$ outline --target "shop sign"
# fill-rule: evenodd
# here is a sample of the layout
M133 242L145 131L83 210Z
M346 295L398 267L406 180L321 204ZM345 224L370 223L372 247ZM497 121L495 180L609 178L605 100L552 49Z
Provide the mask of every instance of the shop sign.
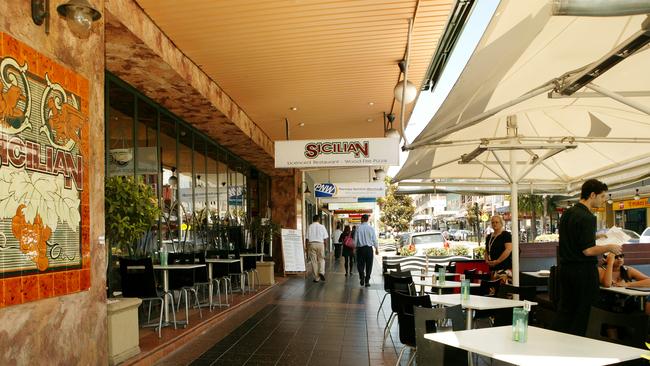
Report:
M0 55L0 276L0 287L4 288L3 301L6 306L87 290L90 286L89 158L89 84L86 79L5 33L0 33L2 48Z
M385 186L384 182L360 182L356 183L319 183L314 185L315 198L330 198L349 197L353 198L362 197L372 197L376 198L385 196Z
M399 139L389 138L360 138L358 139L305 140L275 141L275 168L284 168L323 167L348 166L399 165Z
M320 198L321 202L324 203L338 203L357 202L376 202L378 198L372 197L359 197L357 198Z
M650 198L642 198L638 200L631 200L614 202L612 205L612 209L615 211L642 208L650 208Z
M374 209L375 203L332 203L328 204L328 206L329 211L338 210L370 210Z

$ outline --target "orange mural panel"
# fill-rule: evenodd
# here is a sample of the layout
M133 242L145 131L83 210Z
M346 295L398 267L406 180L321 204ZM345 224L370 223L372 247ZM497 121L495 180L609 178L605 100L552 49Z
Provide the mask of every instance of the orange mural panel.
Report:
M80 270L90 268L90 224L88 175L88 109L83 110L81 105L88 104L89 86L87 80L72 70L56 62L5 33L0 34L0 278L4 278L4 290L1 297L6 306L89 289L89 281L80 281Z

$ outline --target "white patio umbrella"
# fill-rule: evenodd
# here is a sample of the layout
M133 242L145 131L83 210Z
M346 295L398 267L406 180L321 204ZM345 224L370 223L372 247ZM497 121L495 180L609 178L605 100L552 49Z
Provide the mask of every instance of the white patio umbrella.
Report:
M532 192L575 194L585 179L598 177L612 187L644 179L650 173L650 74L647 70L650 60L648 22L645 15L608 17L580 17L552 16L550 0L513 1L503 0L459 79L440 108L422 133L405 148L412 150L407 161L393 181L435 182L441 189L484 192L509 192L512 196L512 216L517 217L517 196L520 189ZM513 283L519 284L518 237L517 220L513 220Z

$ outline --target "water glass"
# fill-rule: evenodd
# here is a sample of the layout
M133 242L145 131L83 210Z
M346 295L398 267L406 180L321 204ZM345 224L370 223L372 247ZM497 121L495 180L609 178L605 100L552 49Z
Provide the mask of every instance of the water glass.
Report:
M512 340L518 342L522 343L526 343L527 339L528 313L527 309L521 308L513 308L512 333Z
M438 272L438 282L440 285L444 285L445 283L445 279L446 269L443 267L441 267Z
M162 266L166 266L168 261L168 254L166 250L161 250L159 254L160 256L160 263Z
M461 303L463 303L463 304L469 300L470 292L470 281L467 279L462 279L461 282Z

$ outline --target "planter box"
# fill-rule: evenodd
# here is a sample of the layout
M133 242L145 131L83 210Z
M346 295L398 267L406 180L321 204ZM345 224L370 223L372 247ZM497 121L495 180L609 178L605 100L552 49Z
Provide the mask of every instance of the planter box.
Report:
M256 261L256 268L259 274L260 285L274 285L274 262L264 262Z
M138 307L143 301L137 298L113 298L107 300L108 326L108 341L109 365L116 365L140 353L139 342L138 313Z

